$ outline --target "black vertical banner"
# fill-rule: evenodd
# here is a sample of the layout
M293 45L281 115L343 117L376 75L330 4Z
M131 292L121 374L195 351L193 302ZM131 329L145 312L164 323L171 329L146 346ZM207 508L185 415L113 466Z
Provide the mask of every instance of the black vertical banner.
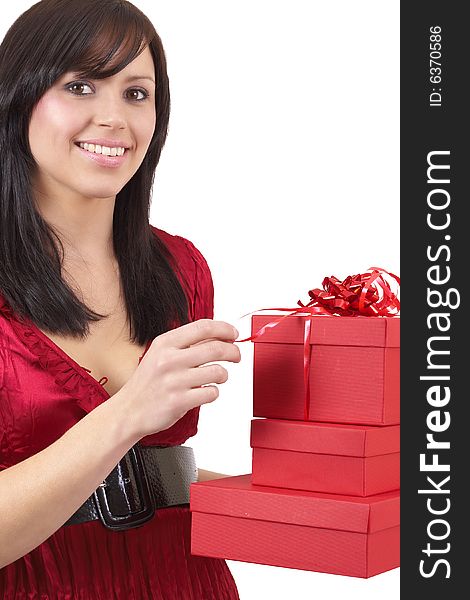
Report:
M454 599L469 596L470 556L467 542L469 530L470 467L469 392L465 376L470 373L469 330L467 315L470 250L470 221L467 216L470 200L467 181L470 171L470 107L468 99L470 25L464 16L465 2L429 0L425 2L401 2L401 251L402 301L401 324L401 431L402 439L401 502L401 598Z

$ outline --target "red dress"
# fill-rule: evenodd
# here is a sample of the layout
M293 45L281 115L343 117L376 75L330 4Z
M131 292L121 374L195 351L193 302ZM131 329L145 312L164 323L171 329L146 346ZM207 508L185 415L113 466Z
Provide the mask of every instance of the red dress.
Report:
M190 530L191 516L188 506L157 510L154 518L143 526L126 531L114 532L107 530L99 520L62 527L31 552L0 570L0 599L6 600L239 600L234 580L224 560L190 555ZM53 443L86 414L110 397L104 387L32 323L20 324L0 293L0 469L5 469L26 459ZM154 233L162 239L176 259L188 282L184 288L188 298L190 320L213 317L213 286L209 268L202 254L187 240L152 227ZM194 408L168 429L142 439L142 445L180 445L196 434L199 408Z

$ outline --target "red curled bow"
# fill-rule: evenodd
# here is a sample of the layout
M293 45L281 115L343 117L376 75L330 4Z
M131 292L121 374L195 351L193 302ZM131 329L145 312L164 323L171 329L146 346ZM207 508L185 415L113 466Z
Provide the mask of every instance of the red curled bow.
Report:
M323 278L323 290L316 288L308 292L311 300L307 305L303 305L299 299L298 303L301 307L322 306L330 315L356 316L360 315L369 316L393 316L398 314L400 310L400 303L398 298L383 275L385 273L394 279L400 285L400 279L395 275L379 268L372 267L365 273L346 277L342 282L334 276Z
M272 328L278 325L283 319L300 314L308 314L310 318L305 319L304 338L304 387L305 391L304 414L304 420L309 420L310 393L309 378L311 358L311 350L309 342L313 315L340 316L352 316L391 317L398 315L400 311L400 303L398 296L400 281L399 277L379 267L370 267L365 273L347 276L342 282L334 276L324 278L322 283L323 289L316 288L308 291L311 301L305 304L298 300L299 308L267 308L245 314L242 318L256 312L271 310L282 311L290 311L287 315L266 324L252 336L235 342L252 341L262 336L268 328ZM392 289L384 274L396 281L396 294Z

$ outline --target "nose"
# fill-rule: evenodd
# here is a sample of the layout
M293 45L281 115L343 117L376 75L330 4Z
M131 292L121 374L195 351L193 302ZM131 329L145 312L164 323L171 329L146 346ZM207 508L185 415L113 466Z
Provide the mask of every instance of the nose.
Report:
M125 111L126 113L125 101L115 91L109 90L107 93L103 92L100 95L100 99L94 104L95 114L94 121L99 126L103 126L122 129L126 127L127 121Z

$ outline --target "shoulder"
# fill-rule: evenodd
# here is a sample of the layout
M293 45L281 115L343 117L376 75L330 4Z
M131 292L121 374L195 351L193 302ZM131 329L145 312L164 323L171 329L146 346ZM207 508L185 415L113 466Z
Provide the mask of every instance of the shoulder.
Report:
M190 313L192 320L203 318L213 318L214 287L210 268L205 258L199 249L189 240L181 236L172 234L151 225L152 231L161 241L170 253L173 259L173 266L180 277L188 295Z
M190 240L178 235L171 234L163 230L152 225L150 225L153 232L165 245L171 253L176 259L183 259L187 258L193 260L198 260L202 259L205 263L205 260L202 254Z
M152 231L164 244L174 259L178 267L183 270L189 272L185 275L189 275L193 271L195 275L198 270L210 275L210 270L207 261L199 249L189 240L181 236L171 234L152 225L151 226Z

